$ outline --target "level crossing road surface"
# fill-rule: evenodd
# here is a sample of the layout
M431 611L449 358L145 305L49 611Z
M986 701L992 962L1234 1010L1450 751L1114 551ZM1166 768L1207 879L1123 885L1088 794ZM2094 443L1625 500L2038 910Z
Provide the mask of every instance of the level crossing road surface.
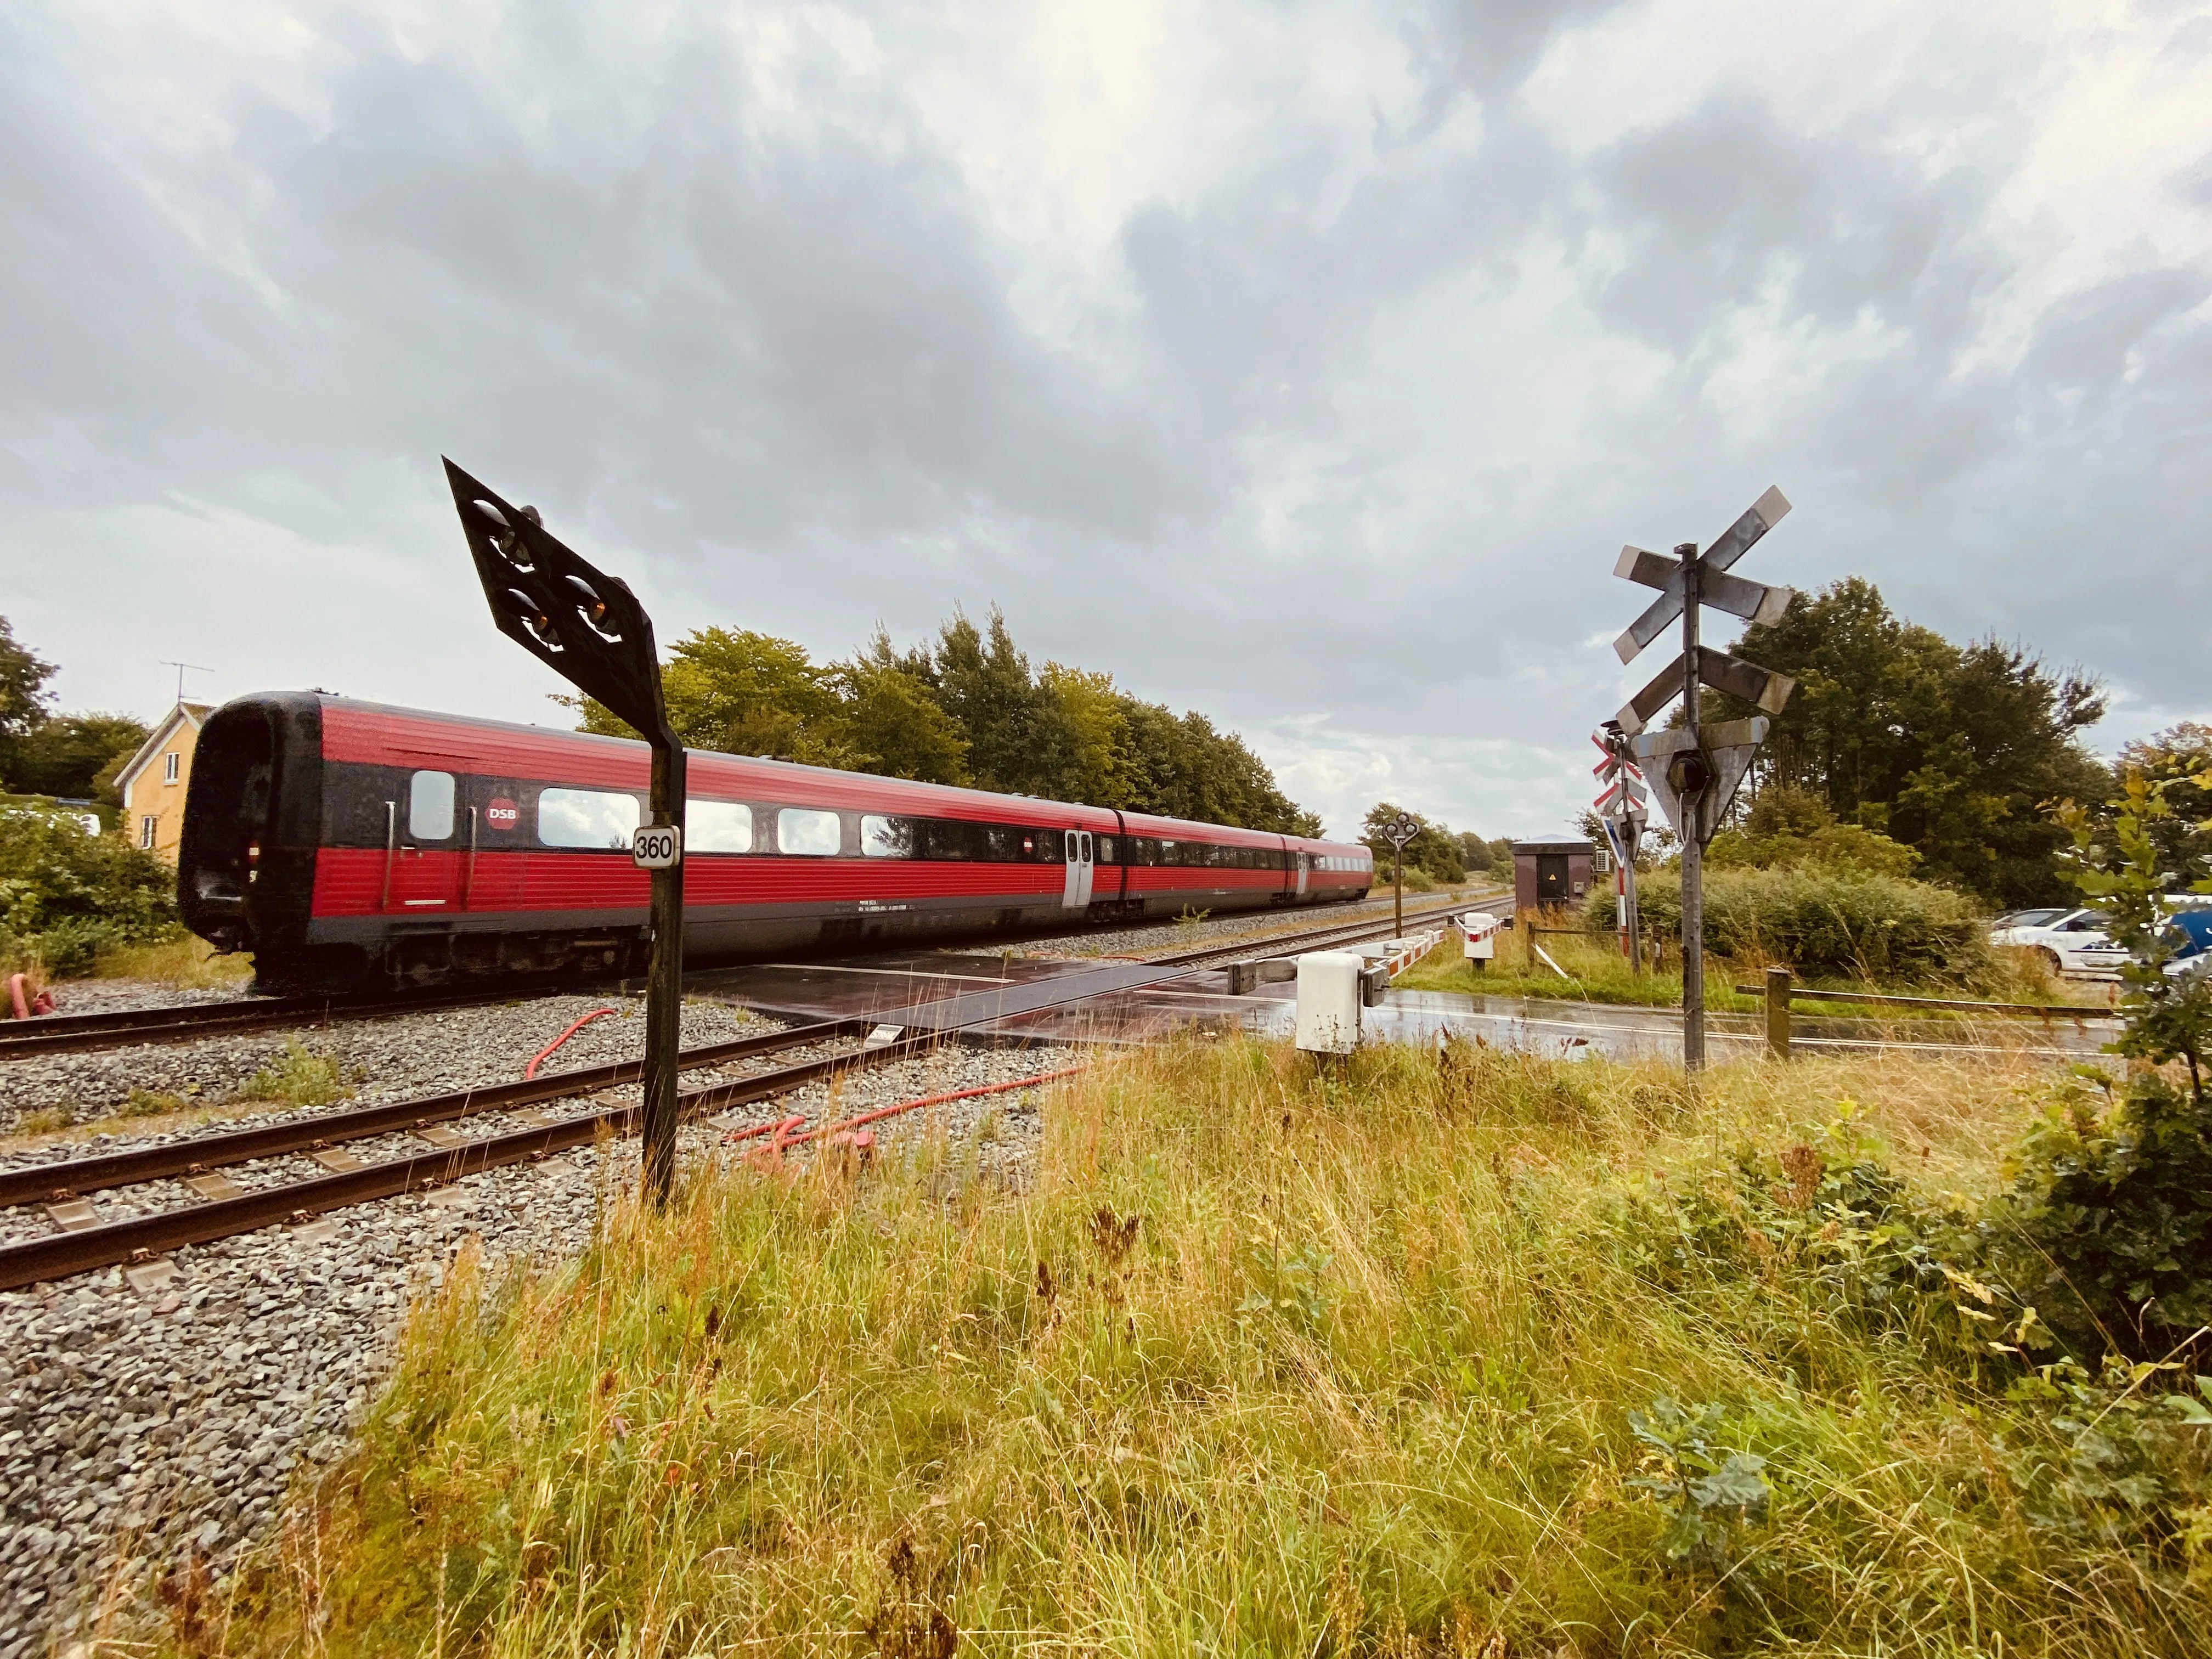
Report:
M842 963L762 963L696 975L689 989L769 1013L806 1019L868 1018L902 1012L906 1024L939 1030L964 1024L972 1036L1115 1044L1150 1042L1183 1028L1242 1029L1271 1037L1288 1037L1295 1024L1295 985L1265 983L1247 995L1230 996L1224 973L1156 964L954 955L922 950ZM1364 1011L1363 1025L1374 1040L1433 1042L1439 1032L1504 1048L1558 1056L1680 1060L1680 1010L1393 988L1383 1006ZM1806 1017L1792 1019L1792 1051L1814 1054L1877 1048L2041 1054L2056 1059L2096 1056L2108 1034L2063 1021L1896 1019ZM1718 1054L1756 1056L1765 1047L1760 1016L1708 1013L1709 1040Z

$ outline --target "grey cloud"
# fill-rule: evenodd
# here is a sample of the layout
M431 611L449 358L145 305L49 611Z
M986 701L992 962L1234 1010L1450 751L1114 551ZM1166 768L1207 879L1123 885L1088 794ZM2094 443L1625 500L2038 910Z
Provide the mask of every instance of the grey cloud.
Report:
M2041 315L2016 366L1966 365L1986 306L2028 258L1990 229L2023 133L1989 86L1944 94L1995 125L1961 163L1933 180L1895 161L1880 108L1818 141L1794 137L1755 100L1722 96L1580 167L1557 152L1515 93L1550 40L1607 8L1561 3L1437 8L1401 37L1428 96L1402 128L1378 119L1363 157L1299 104L1295 86L1247 166L1129 214L1117 244L1138 307L1104 369L1026 327L1008 296L1025 269L905 100L893 14L873 79L801 55L793 116L752 108L738 47L703 14L676 15L649 48L588 6L520 14L497 64L410 59L369 20L331 26L327 126L235 94L227 146L179 153L125 118L96 136L49 23L0 21L0 515L143 501L208 503L331 543L349 536L465 589L437 503L436 452L532 500L580 548L635 558L679 602L663 632L713 621L767 627L842 651L878 616L910 636L951 610L1000 600L1030 650L1112 670L1142 695L1199 704L1249 732L1389 733L1426 787L1449 787L1419 752L1468 756L1455 822L1508 824L1512 804L1579 787L1541 771L1634 683L1603 646L1640 597L1607 574L1619 544L1711 537L1770 482L1798 502L1755 573L1808 586L1859 571L1914 617L1960 636L1995 629L2124 676L2143 699L2185 704L2201 681L2212 332L2195 316L2207 275L2193 267L2122 276ZM1507 303L1542 280L1598 343L1634 348L1557 372L1598 376L1555 448L1407 456L1395 434L1448 428L1464 407L1512 409L1544 389L1483 373L1484 331L1524 326ZM1741 417L1715 382L1730 329L1778 291L1783 323L1820 338L1871 317L1881 336ZM1467 381L1382 387L1403 427L1364 428L1352 398L1401 307L1421 306ZM1483 103L1480 148L1437 142L1443 116L1468 98ZM1638 258L1607 283L1595 254L1626 238Z
M45 359L9 365L42 416L114 423L101 447L129 446L131 427L193 428L185 446L210 474L312 455L330 442L416 452L439 442L595 489L616 534L651 532L659 546L773 545L824 529L861 535L958 525L978 504L1138 536L1205 502L1209 486L1153 416L1025 334L1006 307L1006 276L951 169L890 106L878 111L903 155L894 165L828 124L781 149L746 141L733 69L696 41L659 117L636 137L582 156L531 143L478 82L367 47L339 86L331 131L313 133L270 108L237 110L240 136L210 208L281 293L276 303L206 262L70 144L62 109L8 146L11 156L65 156L80 176L49 222L53 257L29 298L50 313ZM613 121L572 78L555 124L597 131ZM39 222L36 161L8 179L10 217ZM656 515L618 507L623 499L669 503ZM158 273L192 272L182 292ZM108 489L145 488L109 471Z
M1624 3L1620 0L1448 0L1407 32L1427 50L1443 79L1486 96L1515 89L1534 66L1547 44L1564 27L1592 21Z
M1908 166L1845 139L1818 143L1785 133L1769 109L1741 97L1727 97L1655 131L1637 135L1597 161L1594 177L1611 198L1610 224L1630 230L1638 242L1632 263L1607 288L1607 313L1624 324L1682 349L1710 326L1717 310L1753 301L1767 286L1780 283L1801 313L1832 325L1865 310L1912 325L1946 345L1963 330L1967 302L1986 278L1996 255L1973 245L1989 181L1966 169L1931 182L1917 178Z

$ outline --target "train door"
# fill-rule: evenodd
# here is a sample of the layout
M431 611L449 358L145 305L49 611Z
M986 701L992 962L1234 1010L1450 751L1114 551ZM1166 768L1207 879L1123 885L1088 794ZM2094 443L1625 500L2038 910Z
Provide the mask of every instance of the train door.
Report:
M1070 830L1064 832L1065 870L1063 908L1083 909L1091 902L1094 882L1095 842L1091 832Z
M444 771L420 770L412 773L400 799L386 802L386 841L382 908L388 912L447 912L455 908L465 854L454 774Z
M1291 854L1296 870L1296 893L1300 897L1306 896L1309 888L1309 877L1314 856L1304 850L1294 850Z

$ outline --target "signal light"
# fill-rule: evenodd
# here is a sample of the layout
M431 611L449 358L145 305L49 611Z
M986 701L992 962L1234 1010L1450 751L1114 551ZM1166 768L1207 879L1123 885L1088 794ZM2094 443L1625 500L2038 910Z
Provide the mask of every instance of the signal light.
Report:
M519 588L507 588L501 596L501 604L520 621L550 652L563 649L558 635L544 610L532 596Z
M1711 770L1704 756L1696 750L1679 752L1668 767L1668 780L1678 796L1686 798L1701 793L1711 782Z
M584 618L604 637L611 641L619 641L620 635L607 625L608 607L592 586L580 577L572 574L564 579L577 603L578 608Z
M489 537L493 546L516 569L526 573L535 569L527 546L512 523L497 506L486 501L476 500L471 504L479 514L497 528ZM526 506L516 509L518 514L535 524L542 522L535 507Z

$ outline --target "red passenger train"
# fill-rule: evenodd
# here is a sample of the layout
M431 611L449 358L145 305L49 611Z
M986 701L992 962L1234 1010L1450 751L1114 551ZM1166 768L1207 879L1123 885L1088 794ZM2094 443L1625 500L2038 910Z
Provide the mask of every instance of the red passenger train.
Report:
M187 926L222 950L253 951L260 982L275 988L331 990L497 975L642 969L650 877L630 862L629 834L644 819L650 755L644 743L375 705L313 693L241 697L211 714L199 734L179 858L179 899ZM705 751L690 752L687 799L685 952L701 962L799 951L1213 912L1358 900L1372 884L1366 848Z

